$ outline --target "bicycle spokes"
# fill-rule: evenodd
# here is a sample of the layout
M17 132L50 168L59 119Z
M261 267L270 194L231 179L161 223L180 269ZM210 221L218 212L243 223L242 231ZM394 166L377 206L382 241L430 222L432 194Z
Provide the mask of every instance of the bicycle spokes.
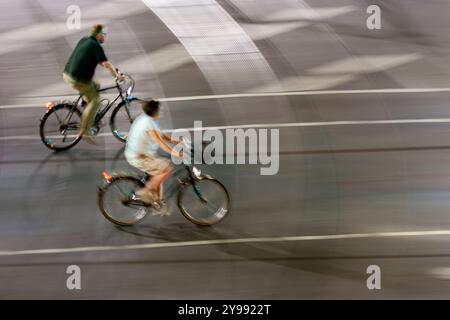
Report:
M60 104L55 106L48 112L44 116L41 123L40 130L41 138L46 146L54 150L63 150L71 147L79 141L79 136L78 132L80 127L81 115L74 105L70 104Z
M136 100L129 101L125 99L125 102L119 105L113 112L111 119L111 128L114 135L119 141L125 142L128 136L130 128L134 120L141 114L142 110L140 102Z
M104 216L109 220L120 225L131 225L142 219L147 213L149 209L144 203L136 198L135 192L142 187L140 183L136 178L130 177L117 177L100 190L99 196L100 198L100 208Z
M207 200L203 198L201 191L197 185L195 184L193 184L193 188L195 193L198 197L202 203L207 203Z
M210 225L219 222L225 216L229 209L229 198L226 190L221 183L213 179L205 178L185 187L181 192L178 205L183 215L191 221L197 224L204 225Z

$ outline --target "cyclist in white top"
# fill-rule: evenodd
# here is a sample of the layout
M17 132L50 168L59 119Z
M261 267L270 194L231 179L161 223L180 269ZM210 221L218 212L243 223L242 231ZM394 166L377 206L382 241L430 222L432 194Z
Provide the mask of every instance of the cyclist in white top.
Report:
M179 144L180 142L161 132L156 122L160 115L160 110L159 101L153 100L143 103L143 109L144 113L137 117L131 126L126 145L125 152L125 156L129 164L153 176L144 188L136 193L142 201L151 203L152 202L161 200L161 186L171 175L173 171L173 167L168 159L158 156L156 151L160 148L172 155L182 158L183 154L182 151L176 152L170 144Z

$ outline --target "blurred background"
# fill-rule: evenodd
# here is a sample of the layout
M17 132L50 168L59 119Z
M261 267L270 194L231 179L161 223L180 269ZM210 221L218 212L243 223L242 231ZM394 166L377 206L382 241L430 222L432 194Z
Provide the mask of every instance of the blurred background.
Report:
M449 2L445 0L408 0L392 1L370 0L114 0L0 0L0 298L216 299L389 298L450 298L450 163L450 65ZM98 209L96 187L102 182L101 170L130 169L123 156L123 145L108 134L98 137L96 147L83 141L68 152L53 153L39 141L39 123L47 102L77 95L62 79L63 67L77 42L96 23L105 23L109 31L104 47L109 60L136 80L135 95L142 98L163 98L165 129L192 127L195 120L202 120L204 126L230 126L291 124L280 128L280 171L275 176L261 176L259 165L212 165L205 170L225 183L231 194L233 210L223 223L210 228L199 228L186 221L175 209L170 217L151 217L131 228L118 228L104 219ZM319 236L313 239L153 249L49 254L41 251L26 255L16 251L208 240L274 237ZM69 291L66 287L66 267L72 264L81 266L82 290ZM368 290L366 269L372 264L381 267L381 290ZM378 5L381 10L381 29L370 30L367 25L369 5ZM72 5L81 9L81 28L68 28ZM95 77L104 86L113 84L113 79L99 66ZM358 238L326 239L330 235L354 235Z

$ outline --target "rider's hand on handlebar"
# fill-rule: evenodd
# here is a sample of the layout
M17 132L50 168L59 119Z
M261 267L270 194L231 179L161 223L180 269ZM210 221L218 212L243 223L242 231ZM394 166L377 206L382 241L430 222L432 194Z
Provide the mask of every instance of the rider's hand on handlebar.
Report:
M125 81L125 77L123 73L117 68L115 70L116 76L115 81L119 83L119 82L123 82Z
M115 79L117 83L121 83L125 81L125 77L124 75L119 73L117 77Z

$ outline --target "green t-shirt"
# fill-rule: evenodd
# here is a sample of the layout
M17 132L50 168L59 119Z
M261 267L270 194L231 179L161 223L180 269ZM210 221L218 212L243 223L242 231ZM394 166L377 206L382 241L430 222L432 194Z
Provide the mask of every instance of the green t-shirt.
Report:
M88 81L92 80L96 68L98 64L107 61L104 51L102 47L95 37L91 36L92 37L85 37L80 40L76 46L69 59L65 67L64 72L73 78L78 81Z

